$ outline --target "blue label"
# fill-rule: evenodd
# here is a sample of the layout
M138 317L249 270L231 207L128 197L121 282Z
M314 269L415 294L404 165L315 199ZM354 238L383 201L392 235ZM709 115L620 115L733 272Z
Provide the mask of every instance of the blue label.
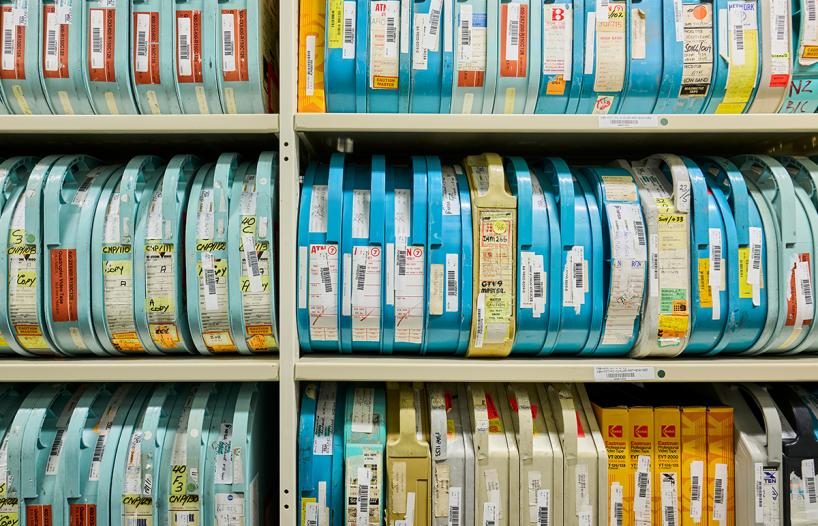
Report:
M480 14L472 14L472 27L477 28L487 28L487 15L484 13Z

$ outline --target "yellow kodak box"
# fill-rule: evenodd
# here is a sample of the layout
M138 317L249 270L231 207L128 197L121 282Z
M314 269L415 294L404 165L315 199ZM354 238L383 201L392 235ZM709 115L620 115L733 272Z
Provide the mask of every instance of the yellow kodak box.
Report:
M297 106L299 112L326 112L324 93L324 57L326 0L301 0L299 8L298 86L297 95ZM333 26L339 26L343 24L343 1L332 1L332 13L331 22Z
M681 491L681 440L680 409L676 407L656 407L654 411L654 432L656 459L654 470L653 498L654 514L654 524L659 525L673 524L678 526L681 513L680 503Z
M708 490L706 499L708 524L712 526L735 526L734 474L733 423L733 409L725 407L713 407L708 409L707 416L707 466Z
M633 407L628 409L629 431L630 469L633 475L633 488L632 505L634 520L633 524L640 526L648 526L652 524L653 515L651 494L655 491L652 487L653 467L655 463L654 422L654 409L650 407Z
M593 407L604 441L608 456L608 474L607 487L608 517L612 517L611 524L629 525L633 523L632 505L633 481L631 466L628 431L629 425L628 409L622 406L612 407L602 407L594 403Z
M708 521L705 517L706 507L704 503L704 491L707 486L706 470L707 458L707 407L684 407L681 411L681 437L682 441L681 464L682 487L681 496L681 526L705 525Z

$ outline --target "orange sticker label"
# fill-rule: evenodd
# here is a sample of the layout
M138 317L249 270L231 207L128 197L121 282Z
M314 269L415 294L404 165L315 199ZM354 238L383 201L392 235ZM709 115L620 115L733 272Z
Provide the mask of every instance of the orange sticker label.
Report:
M28 526L52 526L52 509L51 505L28 505L26 508L26 522Z
M0 19L0 28L2 28L3 39L0 43L2 46L2 66L0 69L0 78L14 80L25 80L25 36L26 26L19 25L15 25L15 16L11 5L2 7L2 16Z
M504 77L527 77L528 14L528 4L509 3L501 5L500 65L500 75Z
M51 299L52 319L56 322L77 321L77 264L76 249L51 249L50 254L51 284Z
M96 526L96 505L90 504L70 504L70 521L69 526Z

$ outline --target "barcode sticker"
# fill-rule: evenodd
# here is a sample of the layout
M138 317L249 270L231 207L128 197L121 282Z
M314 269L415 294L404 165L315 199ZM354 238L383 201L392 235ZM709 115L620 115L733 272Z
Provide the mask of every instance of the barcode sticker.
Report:
M624 526L623 521L624 523L624 494L622 485L618 482L612 482L610 486L610 526Z
M344 0L343 28L342 59L355 59L356 30L356 2L353 0Z
M700 523L703 516L702 511L702 495L703 491L704 465L704 461L693 461L690 465L690 473L691 487L689 507L690 513L690 517L694 523Z
M219 304L217 292L216 273L215 262L212 252L205 251L201 253L202 283L204 293L205 311L214 311L219 309Z
M756 523L764 523L764 500L763 477L763 463L754 463L754 498L755 520Z
M802 459L801 464L802 478L804 482L806 493L805 505L810 518L814 519L818 518L818 489L816 489L816 477L814 460L810 458L811 459Z
M536 491L537 521L537 526L550 526L551 522L551 501L550 490L545 489L541 489Z
M337 391L337 384L334 382L324 382L320 384L319 396L316 405L316 411L314 423L313 454L319 456L331 456L333 453L333 446L335 427L335 418Z
M221 16L222 22L222 65L224 72L236 72L235 28L235 13L222 12Z
M46 23L46 45L44 62L46 71L59 71L59 54L58 52L60 27L57 23L57 16L55 12L49 11L45 13Z
M52 475L57 473L60 455L62 447L65 430L64 428L58 428L56 432L49 455L46 468L46 475Z
M261 273L259 266L258 252L256 250L255 238L253 234L249 233L242 235L242 250L244 253L245 264L248 278L249 278L249 288L251 293L258 293L263 291L263 283Z
M728 15L730 50L730 63L734 65L744 65L746 60L745 57L745 43L744 39L745 33L745 14L742 6L744 2L737 2L731 1L729 4Z
M481 291L478 295L476 319L475 340L475 348L482 348L485 334L485 295Z
M2 70L14 71L16 67L16 63L15 59L16 53L16 28L14 24L14 19L12 11L3 11L3 41Z
M761 302L760 297L760 291L762 283L762 231L760 227L749 227L749 259L747 275L747 283L751 285L752 289L752 300L754 306L760 306Z
M135 62L135 68L137 72L145 73L149 71L149 39L153 36L150 34L151 28L151 15L148 13L136 13L136 39Z
M715 467L715 474L712 507L713 511L712 516L712 520L717 521L721 521L727 519L727 501L728 469L726 464L722 463L718 463Z
M446 264L445 268L446 276L446 292L445 294L446 312L457 312L459 309L459 260L460 254L456 253L446 254Z
M678 517L678 481L676 472L662 472L660 475L661 506L662 526L678 526L679 522Z
M649 381L656 379L655 368L651 366L596 366L594 369L594 378L596 382L636 381Z
M369 522L370 489L371 473L368 468L359 467L357 471L357 480L358 484L357 499L357 513L356 517L357 521L357 526L368 526Z
M458 66L472 60L472 23L473 19L472 10L472 5L465 4L460 7L459 26Z
M307 502L305 505L305 522L304 526L319 526L319 504L316 502Z
M518 60L519 51L520 19L520 3L512 2L507 5L505 51L505 61L514 61Z
M99 9L90 9L91 52L90 50L91 60L91 69L101 69L105 67L104 54L104 21L103 10Z
M437 52L439 48L440 36L440 23L442 11L442 0L431 0L427 29L424 36L424 47L430 51Z
M721 315L721 290L726 289L726 274L723 268L723 247L721 230L717 228L710 228L708 232L709 234L709 269L708 284L711 290L712 305L711 312L711 316L713 320L719 320Z
M191 48L192 40L191 21L191 17L179 17L177 20L177 54L179 73L182 76L189 76L193 74L193 68ZM313 57L314 55L314 48L315 38L313 35ZM308 58L309 56L309 39L308 42ZM308 85L309 83L309 74L308 76Z
M805 261L798 261L796 264L795 277L796 275L797 308L796 325L799 326L805 321L812 320L814 307L813 290L811 279L811 272L809 259Z
M495 503L489 502L485 502L483 508L483 520L482 522L483 526L496 526L498 521L497 512L497 507Z
M448 526L461 526L462 500L462 491L461 487L450 487L449 490L448 513Z
M651 501L652 497L651 484L652 473L651 468L651 457L639 455L638 460L637 469L634 480L634 499L633 503L634 513L637 521L644 521L650 524L651 518Z

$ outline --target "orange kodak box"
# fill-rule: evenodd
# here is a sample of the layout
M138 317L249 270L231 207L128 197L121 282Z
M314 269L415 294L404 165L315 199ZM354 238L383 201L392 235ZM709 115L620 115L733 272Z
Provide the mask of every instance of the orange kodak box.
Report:
M681 494L681 438L680 409L676 407L656 407L654 411L654 432L656 456L653 488L654 524L664 526L671 524L678 525L681 514L680 500Z
M684 407L681 411L681 432L682 444L681 467L682 482L681 501L681 526L706 525L707 521L705 514L707 510L704 501L704 490L707 486L707 407Z
M297 107L299 112L326 112L324 85L324 57L326 0L301 0L299 10L298 84L297 97ZM339 2L342 7L344 2Z
M712 526L735 526L734 478L733 409L725 407L708 408L707 417L707 466L708 490L706 499L708 524Z
M608 478L607 482L608 494L608 516L618 518L610 524L633 525L632 503L633 485L633 475L629 450L628 424L629 420L627 408L622 406L604 407L594 404L593 408L603 436L608 457Z
M633 524L640 526L649 526L653 523L652 496L655 490L652 486L653 468L655 463L654 420L654 409L650 407L633 407L628 409L629 427L630 469L634 477L632 505L634 520Z

